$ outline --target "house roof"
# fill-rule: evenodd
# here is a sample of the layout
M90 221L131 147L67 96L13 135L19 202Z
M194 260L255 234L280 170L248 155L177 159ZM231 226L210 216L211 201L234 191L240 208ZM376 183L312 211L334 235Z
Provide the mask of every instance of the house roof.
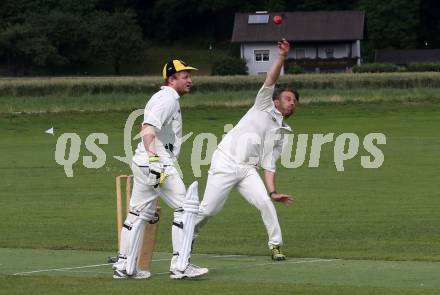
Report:
M375 50L375 61L381 63L407 64L412 63L440 62L440 49L402 49L400 50L388 49Z
M361 11L315 11L311 12L269 12L269 23L259 24L248 24L248 19L249 15L254 15L257 13L236 13L235 18L232 38L232 42L273 42L278 40L283 37L290 41L314 42L319 41L351 41L364 39L365 19L365 12ZM275 15L279 15L283 17L283 22L279 25L274 24L272 20Z

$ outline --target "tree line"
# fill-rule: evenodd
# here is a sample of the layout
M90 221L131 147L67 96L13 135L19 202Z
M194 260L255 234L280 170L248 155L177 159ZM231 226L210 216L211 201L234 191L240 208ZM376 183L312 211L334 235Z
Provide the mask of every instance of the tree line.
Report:
M273 0L239 1L231 0L50 0L2 0L0 4L0 63L8 64L12 75L26 75L29 69L37 67L59 68L99 64L109 64L113 66L114 73L119 74L121 65L128 62L135 62L142 57L146 45L152 42L167 44L184 40L202 40L207 43L227 42L231 36L235 12L247 12L260 10L277 11L352 10L364 10L367 14L367 40L364 44L363 49L367 55L380 48L440 48L440 16L435 0Z

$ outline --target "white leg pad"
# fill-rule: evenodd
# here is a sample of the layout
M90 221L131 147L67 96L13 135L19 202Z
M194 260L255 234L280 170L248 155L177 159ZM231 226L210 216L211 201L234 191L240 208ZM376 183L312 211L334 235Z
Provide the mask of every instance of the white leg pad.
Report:
M176 266L177 270L184 272L187 266L188 266L191 253L191 247L193 239L194 231L195 224L199 208L198 185L198 181L192 183L188 189L185 197L185 201L183 205L183 210L184 210L182 218L183 225L182 234L183 232L181 244L178 254Z
M126 271L128 275L132 275L136 272L137 260L139 253L140 245L142 240L145 227L146 221L142 220L143 219L138 219L133 225L131 230L129 242L129 246L127 258L127 262Z
M121 237L121 250L124 248L124 251L120 251L120 254L126 256L126 271L128 275L132 275L136 273L137 269L137 263L142 241L146 223L154 219L154 215L155 211L147 208L146 207L143 211L130 212L126 222L124 222L124 228L127 229L127 233ZM130 223L131 219L135 220Z
M128 214L126 220L125 220L121 230L121 238L118 256L118 260L117 262L113 264L113 269L124 270L126 269L127 253L128 255L129 248L129 244L130 234L133 224L138 217L132 213Z
M177 253L179 250L181 246L183 235L183 210L184 209L180 208L174 212L174 216L172 230L172 239L173 253Z
M177 268L176 264L180 248L181 248L183 237L183 208L179 208L174 212L174 216L172 230L172 237L173 255L170 266L170 271Z

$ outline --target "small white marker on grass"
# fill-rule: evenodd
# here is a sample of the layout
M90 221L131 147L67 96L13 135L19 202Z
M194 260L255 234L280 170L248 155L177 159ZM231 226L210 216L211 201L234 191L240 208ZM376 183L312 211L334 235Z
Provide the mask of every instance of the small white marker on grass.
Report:
M52 127L48 129L44 132L51 135L54 136L54 127Z

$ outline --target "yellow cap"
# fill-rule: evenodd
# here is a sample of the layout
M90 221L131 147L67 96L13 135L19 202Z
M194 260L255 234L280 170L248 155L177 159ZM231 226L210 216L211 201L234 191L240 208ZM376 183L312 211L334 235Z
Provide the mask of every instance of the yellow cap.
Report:
M172 60L165 64L163 70L163 77L165 80L167 79L171 76L178 72L186 70L197 70L199 69L190 66L181 60Z

